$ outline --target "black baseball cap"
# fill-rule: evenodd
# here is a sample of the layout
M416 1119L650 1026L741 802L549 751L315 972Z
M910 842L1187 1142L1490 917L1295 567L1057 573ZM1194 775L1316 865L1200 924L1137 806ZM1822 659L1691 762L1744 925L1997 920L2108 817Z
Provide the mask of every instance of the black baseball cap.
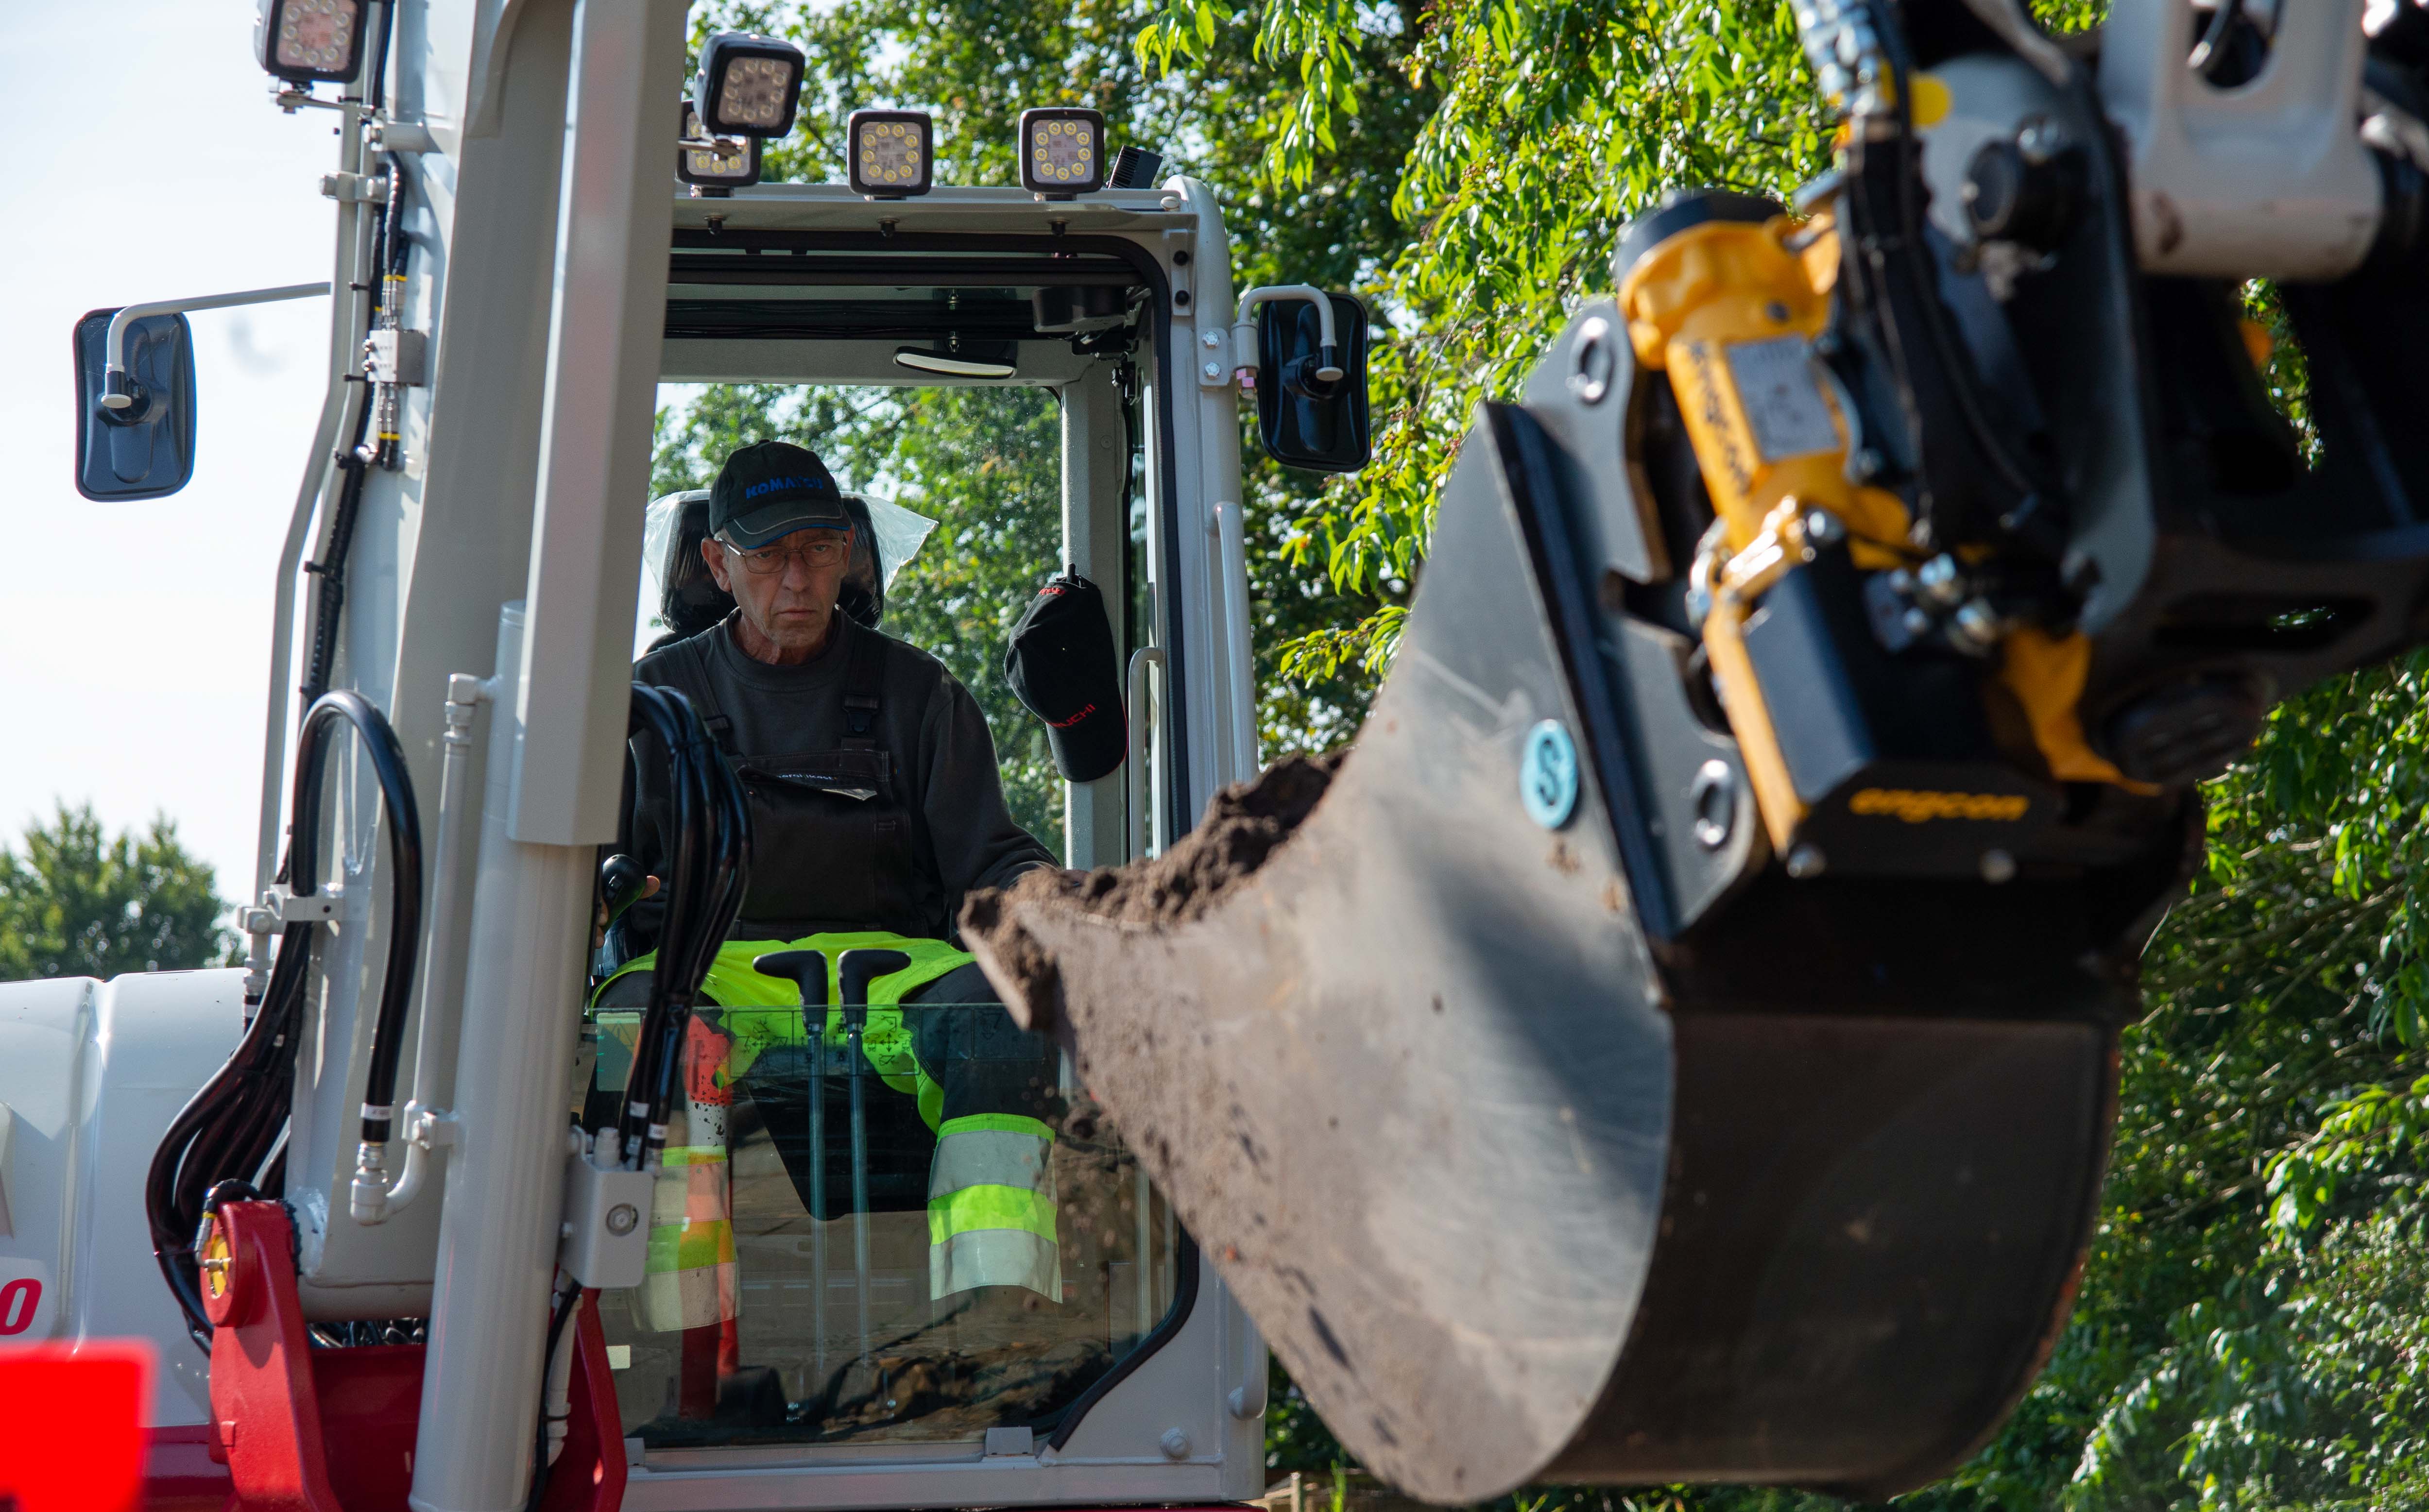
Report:
M1115 643L1102 597L1098 587L1072 570L1049 581L1015 624L1005 654L1003 675L1021 703L1045 722L1056 767L1066 780L1083 782L1099 780L1122 765L1127 750L1127 731Z
M851 523L839 488L820 459L807 449L781 441L767 441L736 449L728 456L710 489L709 532L744 551L758 550L795 531L814 527L847 529Z

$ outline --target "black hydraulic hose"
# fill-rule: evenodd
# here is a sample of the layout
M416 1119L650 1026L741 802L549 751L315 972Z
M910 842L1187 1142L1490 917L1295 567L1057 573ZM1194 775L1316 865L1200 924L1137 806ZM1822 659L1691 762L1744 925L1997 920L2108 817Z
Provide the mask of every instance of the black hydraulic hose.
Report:
M646 1079L639 1083L647 1097L643 1140L650 1150L662 1148L678 1076L683 1039L698 993L724 929L719 926L711 934L708 921L719 911L719 855L730 843L708 764L722 767L681 695L660 689L653 697L664 722L663 741L669 753L670 781L678 796L679 830L686 838L674 875L685 897L669 900L668 929L661 940L658 970L653 974L653 1014L644 1035L653 1051Z
M145 1182L147 1220L157 1263L197 1341L207 1346L210 1325L201 1298L199 1267L192 1247L215 1174L284 1171L282 1142L289 1121L295 1038L308 984L315 925L300 921L285 928L268 985L237 1049L173 1121L157 1147ZM304 567L322 581L304 685L306 735L299 741L296 788L289 816L289 850L278 876L304 896L314 889L320 765L316 721L345 717L365 733L388 811L392 852L397 863L390 947L366 1106L391 1102L402 1022L420 945L421 844L418 816L394 735L377 711L352 693L342 696L355 706L324 715L345 595L345 572L368 469L358 455L374 408L368 392L356 403L352 433L337 454L343 474L324 557ZM391 192L376 212L369 271L367 328L377 325L391 277L403 277L410 246L401 227L404 197L413 182L390 154ZM398 0L383 3L367 96L373 113L382 109Z
M403 226L403 206L413 187L413 178L401 154L390 152L386 155L391 181L385 224L383 230L384 270L389 278L402 279L405 273L412 241Z
M312 639L302 695L307 705L329 690L346 592L346 567L372 457L363 454L377 402L367 390L356 403L352 433L336 453L342 477L323 559L306 564L303 569L320 580ZM378 328L384 309L401 294L411 244L402 225L406 196L413 183L400 155L388 154L391 190L376 210L369 268L367 330ZM380 67L384 69L387 46L384 23ZM379 105L376 71L372 106ZM385 8L392 17L394 5Z
M292 805L291 885L296 896L310 896L317 885L318 820L329 731L341 720L352 725L366 748L386 811L391 864L389 940L366 1080L361 1141L377 1145L389 1140L397 1070L421 939L422 846L417 802L400 744L387 719L356 692L342 690L324 695L310 707L299 734Z
M317 923L300 920L286 926L260 1006L235 1051L172 1122L157 1146L145 1181L146 1216L157 1261L197 1341L207 1343L211 1326L203 1304L194 1243L209 1194L230 1178L253 1176L271 1159L288 1124L299 1030L306 1009ZM373 1078L366 1104L391 1098L403 1018L420 952L421 849L418 813L398 744L385 718L357 694L346 690L317 699L306 715L290 799L289 863L285 871L297 896L317 892L319 805L330 727L342 719L365 736L386 806L393 870L389 952L372 1052Z
M1886 218L1873 200L1873 186L1860 170L1850 177L1847 192L1858 213L1852 229L1859 238L1879 236L1885 221L1894 231L1895 251L1890 255L1910 285L1917 316L1948 385L1948 395L1981 455L2003 484L2020 497L2035 493L2033 482L2003 443L1968 379L1970 364L1946 313L1936 286L1935 260L1926 238L1923 202L1917 191L1922 146L1914 131L1908 90L1913 68L1902 28L1877 14L1870 19L1883 43L1884 60L1889 64L1896 176L1895 202ZM1914 375L1901 359L1900 382L1910 387ZM1896 336L1884 301L1884 321L1893 341ZM1859 139L1858 151L1869 153L1874 145ZM1883 267L1875 277L1897 276Z
M670 829L662 881L666 903L650 995L636 1044L635 1060L629 1078L620 1153L627 1164L638 1166L652 1127L664 1128L663 1112L653 1115L657 1064L678 1051L692 995L676 985L685 976L684 960L700 897L699 866L707 841L686 752L685 731L675 705L657 688L636 683L632 695L631 727L653 734L667 762Z
M276 1140L291 1092L295 1019L305 995L314 924L298 923L287 926L262 1003L237 1049L169 1125L148 1171L145 1191L147 1220L157 1262L199 1342L207 1340L211 1327L201 1297L199 1266L193 1249L207 1191L232 1171L253 1172Z
M670 689L634 684L630 728L651 734L667 763L671 833L662 867L666 904L649 999L638 1033L623 1114L620 1117L620 1157L629 1167L642 1168L664 1144L679 1072L684 1039L700 986L741 908L750 871L750 822L747 797L686 698Z
M372 405L367 397L360 406L354 439L338 461L344 475L332 522L327 553L322 561L306 563L305 571L317 577L320 583L313 636L306 680L301 690L307 704L326 694L334 666L339 623L345 597L345 567L369 468L355 454L368 427Z
M381 8L381 24L369 81L369 104L375 112L385 107L385 80L394 29L395 14L403 0L386 0Z

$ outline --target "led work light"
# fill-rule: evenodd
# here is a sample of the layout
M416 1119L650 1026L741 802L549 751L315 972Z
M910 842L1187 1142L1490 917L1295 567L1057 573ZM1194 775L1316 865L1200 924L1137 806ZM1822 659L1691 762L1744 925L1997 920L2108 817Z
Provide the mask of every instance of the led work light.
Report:
M366 0L259 0L255 36L255 53L263 69L278 78L298 83L352 81L359 71L367 11Z
M779 139L791 131L805 70L805 56L801 48L787 41L740 32L722 32L712 35L702 45L691 98L702 121L714 134Z
M883 110L852 111L847 122L847 178L852 190L873 199L894 199L924 194L933 187L934 129L931 118L923 112Z
M682 104L680 140L676 169L678 180L698 189L720 193L757 183L761 177L763 140L756 137L728 139L720 145L703 130L693 104L687 100Z
M1104 181L1103 118L1093 109L1055 107L1024 109L1019 119L1020 182L1024 188L1046 199L1064 199L1100 189Z

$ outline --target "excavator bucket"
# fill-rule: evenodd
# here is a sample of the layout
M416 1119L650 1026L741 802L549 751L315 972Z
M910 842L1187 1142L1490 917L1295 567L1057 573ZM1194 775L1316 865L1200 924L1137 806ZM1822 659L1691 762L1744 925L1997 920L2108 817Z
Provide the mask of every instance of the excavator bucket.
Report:
M1429 566L1389 681L1346 760L1291 760L1217 799L1201 826L1156 861L1114 873L1039 875L971 903L964 931L1016 1012L1052 1029L1341 1442L1380 1475L1429 1502L1473 1504L1530 1482L1776 1481L1879 1495L1925 1483L1965 1458L2020 1396L2065 1318L2101 1175L2112 1109L2116 1027L2134 1008L2125 969L2184 851L2142 874L2011 880L1787 876L1765 859L1735 747L1691 707L1683 637L1617 612L1616 536L1579 458L1619 445L1618 430L1556 379L1523 406L1485 405L1444 495Z

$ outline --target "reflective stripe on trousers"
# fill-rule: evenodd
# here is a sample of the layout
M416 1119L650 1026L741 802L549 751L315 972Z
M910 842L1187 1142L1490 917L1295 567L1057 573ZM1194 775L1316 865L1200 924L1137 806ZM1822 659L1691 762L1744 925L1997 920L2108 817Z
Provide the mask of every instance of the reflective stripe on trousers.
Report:
M714 1323L736 1317L738 1282L728 1194L730 1170L722 1144L710 1149L669 1146L656 1178L645 1275L640 1293L645 1326L662 1333Z
M990 1113L948 1120L939 1128L927 1207L930 1225L932 1296L937 1298L980 1286L1020 1286L1059 1303L1062 1297L1055 1187L1050 1159L1054 1133L1047 1124L1021 1115Z
M655 1178L645 1275L639 1294L644 1326L663 1333L733 1321L738 1314L738 1276L732 1222L728 1136L732 1089L723 1083L730 1038L694 1018L687 1033L679 1144L669 1142Z

